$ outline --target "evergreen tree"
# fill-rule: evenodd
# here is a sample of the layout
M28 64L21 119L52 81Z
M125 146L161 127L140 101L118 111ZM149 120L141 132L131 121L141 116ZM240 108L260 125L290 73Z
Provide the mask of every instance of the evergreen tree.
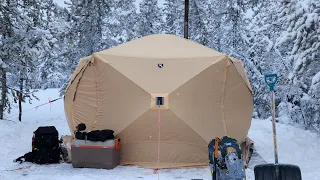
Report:
M101 50L109 46L105 42L103 35L104 29L103 30L104 24L104 19L110 10L110 4L107 3L107 1L93 0L85 0L83 1L71 0L70 13L72 21L71 22L71 28L70 32L72 35L72 39L75 44L74 51L77 51L75 56L77 60L81 57L84 57L92 54L93 53Z
M138 19L139 19L136 25L137 31L137 37L141 37L153 34L158 34L163 32L162 28L163 22L163 14L157 4L157 0L142 0L140 3L140 12L138 15Z
M189 5L190 9L189 18L189 35L190 39L194 41L203 45L207 45L208 43L208 35L204 20L201 9L199 9L197 1L191 1Z
M320 37L320 4L320 0L310 1L304 1L296 0L294 1L284 1L279 11L276 22L282 26L283 30L279 37L276 39L275 46L286 58L286 63L289 64L290 70L288 77L288 88L291 90L289 98L285 98L287 101L288 112L292 115L292 121L302 124L308 128L314 128L320 131L319 110L320 106L319 99L317 95L318 91L316 90L318 77L317 75L320 70ZM292 111L298 108L300 116L297 115L297 111ZM296 87L296 90L292 91L292 87ZM293 103L291 99L294 99Z
M166 0L164 3L164 8L165 20L164 32L167 34L171 34L176 35L182 37L184 37L184 0Z
M35 83L33 84L33 88L38 89L55 88L59 88L67 81L72 70L72 65L68 62L72 62L67 55L70 50L68 43L72 40L68 38L68 33L70 29L70 24L68 21L68 14L66 9L61 8L55 4L54 4L52 0L43 1L42 7L43 7L42 11L46 14L46 18L43 23L43 28L49 31L53 36L56 40L54 48L51 49L51 53L47 53L46 56L39 60L37 67L37 73L33 73L33 79L35 79Z
M34 97L32 88L33 80L31 75L35 72L37 61L43 57L49 52L55 41L49 31L41 29L40 18L42 16L37 9L39 8L39 1L22 1L16 0L14 1L9 1L4 5L10 16L6 24L10 27L5 29L11 29L10 33L3 38L1 46L0 56L4 63L8 66L5 78L8 78L7 88L11 88L14 96L18 101L20 113L19 119L21 122L22 108L21 102ZM7 90L1 89L4 91L8 92Z
M114 1L111 6L112 6L111 10L105 19L107 23L106 24L105 28L107 33L106 36L111 38L115 41L112 41L108 42L109 46L109 47L129 41L134 39L138 36L137 33L137 28L136 24L138 21L138 15L136 12L135 1L133 0L121 0L117 1Z

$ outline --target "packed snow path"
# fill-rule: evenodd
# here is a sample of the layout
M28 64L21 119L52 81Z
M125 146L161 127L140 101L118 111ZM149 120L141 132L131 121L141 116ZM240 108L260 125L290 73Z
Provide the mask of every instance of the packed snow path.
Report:
M16 158L23 155L31 150L31 140L33 131L37 129L37 127L42 126L54 125L59 132L59 136L70 134L65 117L63 106L63 99L52 103L50 112L50 105L40 107L36 110L27 111L23 116L22 122L18 122L16 117L11 117L16 122L6 121L0 121L0 129L1 137L0 142L1 146L0 155L0 180L38 180L42 179L51 180L57 180L66 179L70 180L101 179L128 180L154 180L158 179L158 174L153 174L153 170L134 167L125 167L119 166L113 170L93 169L89 169L85 168L81 169L72 168L72 164L57 164L40 166L35 164L25 163L21 164L12 162ZM320 159L318 155L320 147L320 139L319 135L303 130L299 128L278 123L277 128L279 155L279 163L297 164L301 168L303 179L320 180ZM255 141L255 147L257 151L263 159L270 163L274 162L272 130L272 126L270 120L265 120L253 119L249 134L250 138ZM209 168L190 168L188 169L160 170L160 179L165 180L172 180L176 179L183 180L200 179L207 180L211 180ZM32 105L26 104L22 107L25 109L29 109L37 105L48 102L48 98L54 99L58 97L58 90L54 89L39 91L37 94L41 101L34 100ZM250 169L247 169L247 180L254 180L253 169L254 164L264 162L262 161L253 161L249 165ZM30 167L25 169L10 171L21 167ZM18 113L18 109L13 109L12 114Z

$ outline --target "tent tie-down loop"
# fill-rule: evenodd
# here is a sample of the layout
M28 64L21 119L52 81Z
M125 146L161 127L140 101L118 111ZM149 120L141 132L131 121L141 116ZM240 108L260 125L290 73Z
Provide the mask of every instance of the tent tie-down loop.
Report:
M50 112L51 110L51 105L53 104L51 104L53 101L52 102L50 96L48 99L48 103L43 104L41 105L35 106L35 110L37 110L38 107L45 105L49 103L50 105Z
M36 111L38 107L48 104L50 104L50 111L53 110L51 109L52 105L51 103L59 99L62 99L60 98L53 100L51 100L51 97L49 97L48 100L48 102L37 106L35 107Z

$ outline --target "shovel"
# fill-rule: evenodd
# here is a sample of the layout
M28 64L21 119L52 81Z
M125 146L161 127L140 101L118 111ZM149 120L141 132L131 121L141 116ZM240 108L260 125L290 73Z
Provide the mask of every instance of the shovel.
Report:
M274 146L274 150L275 164L266 164L256 165L254 168L255 180L302 180L300 168L298 166L289 164L278 164L278 154L277 145L276 132L275 111L275 102L274 89L277 82L278 78L277 74L267 74L263 77L265 77L265 81L269 87L271 92L271 98L272 116L273 136Z

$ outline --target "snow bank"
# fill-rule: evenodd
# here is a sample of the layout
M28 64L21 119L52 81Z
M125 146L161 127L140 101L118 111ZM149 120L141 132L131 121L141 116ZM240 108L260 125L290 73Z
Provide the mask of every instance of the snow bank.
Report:
M53 102L50 109L50 105L41 106L35 110L35 106L48 102L48 98L54 99L59 97L59 93L57 89L49 89L44 91L42 90L36 93L41 101L34 100L32 104L24 104L24 110L33 109L23 114L22 122L17 121L17 116L9 118L15 121L0 121L0 127L1 137L0 142L1 146L0 157L0 179L9 180L13 179L36 180L44 179L49 180L74 179L78 180L93 179L111 179L118 180L145 179L152 180L158 179L158 174L153 174L153 170L135 167L127 167L119 166L112 170L94 169L83 168L83 169L74 168L69 164L47 165L43 166L27 163L20 164L11 162L15 159L23 155L31 150L31 140L33 131L40 126L46 126L53 125L59 130L59 136L71 134L65 119L63 99ZM303 174L303 179L320 180L320 162L316 160L318 156L320 145L319 135L290 126L277 124L279 155L279 163L292 163L300 166ZM268 162L274 162L273 147L272 130L271 121L254 119L248 136L255 141L255 146L260 155ZM179 169L163 170L159 171L160 179L164 180L185 179L196 179L211 180L209 168L189 168L187 169ZM254 180L253 170L247 169L247 180ZM29 169L10 171L6 171L22 167L31 166ZM18 112L15 108L9 117Z
M65 120L65 115L64 108L63 99L61 99L46 105L40 106L41 105L49 102L49 99L53 100L59 98L59 89L49 89L45 90L40 90L34 94L40 99L38 100L35 99L30 102L33 104L29 104L29 102L24 103L22 107L22 111L27 111L22 113L22 120L21 124L18 120L18 104L14 104L10 114L6 114L5 119L16 121L16 126L26 126L26 130L31 129L27 132L33 132L35 127L49 125L55 125L59 133L66 134L71 134L67 124ZM39 106L37 109L36 106Z
M277 123L276 125L277 131L278 153L278 157L279 163L283 163L292 164L298 165L301 169L302 175L302 179L320 180L320 163L319 159L320 137L319 135L311 132L303 130L299 128ZM274 163L274 151L272 129L272 122L267 120L261 120L253 119L251 127L249 133L249 137L255 141L255 146L260 155L269 163Z

